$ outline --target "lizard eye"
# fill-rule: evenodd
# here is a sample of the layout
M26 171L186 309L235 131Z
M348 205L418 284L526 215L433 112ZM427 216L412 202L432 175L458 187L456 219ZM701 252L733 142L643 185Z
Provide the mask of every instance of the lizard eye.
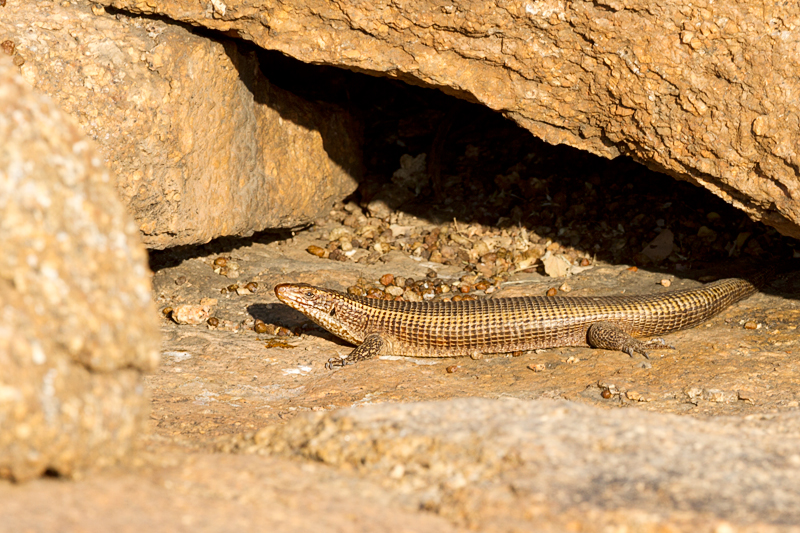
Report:
M313 298L314 297L314 293L311 291L307 291L305 294L305 296L309 298Z

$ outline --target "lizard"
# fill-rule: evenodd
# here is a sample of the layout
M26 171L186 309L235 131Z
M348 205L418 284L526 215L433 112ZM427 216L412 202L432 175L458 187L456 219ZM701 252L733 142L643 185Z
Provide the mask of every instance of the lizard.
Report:
M711 318L729 306L755 293L760 282L730 277L700 287L653 294L622 296L528 296L453 302L415 302L379 300L299 283L281 283L273 289L279 300L302 313L331 333L357 346L350 354L343 358L329 358L326 368L343 366L383 355L397 355L419 357L443 357L466 356L478 358L487 353L505 353L565 346L584 346L624 352L633 357L636 352L648 359L650 347L670 347L660 337L644 341L634 337L650 337L693 327Z

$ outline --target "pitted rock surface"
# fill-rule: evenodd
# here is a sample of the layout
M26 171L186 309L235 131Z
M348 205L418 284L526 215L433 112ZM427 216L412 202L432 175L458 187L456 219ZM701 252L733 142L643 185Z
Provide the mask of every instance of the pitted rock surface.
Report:
M19 76L9 57L0 60L0 223L0 428L0 476L23 480L49 471L67 475L88 467L116 462L128 455L149 411L149 399L143 387L142 373L154 370L158 363L158 333L151 293L151 276L135 224L117 198L110 175L96 148L50 98L37 93Z
M334 106L309 102L270 84L262 73L252 46L241 46L231 39L201 37L178 25L148 18L111 15L88 5L63 5L45 0L13 1L4 6L0 20L0 39L14 44L16 56L25 59L19 70L28 83L57 100L60 106L76 119L85 133L96 141L115 176L118 192L138 223L146 246L158 249L185 244L205 243L218 236L245 236L264 229L300 226L325 213L332 201L352 193L360 176L359 123L348 113Z
M793 2L769 2L755 10L750 1L714 2L689 0L570 2L559 0L504 2L481 0L451 3L427 0L363 2L349 0L333 3L317 0L286 3L251 0L168 0L150 3L140 0L99 0L101 4L136 13L155 14L225 32L232 32L267 49L278 50L302 61L334 65L433 87L498 110L549 143L568 144L609 158L626 154L660 171L700 185L786 235L800 237L800 180L797 173L800 102L795 96L800 89L799 5Z

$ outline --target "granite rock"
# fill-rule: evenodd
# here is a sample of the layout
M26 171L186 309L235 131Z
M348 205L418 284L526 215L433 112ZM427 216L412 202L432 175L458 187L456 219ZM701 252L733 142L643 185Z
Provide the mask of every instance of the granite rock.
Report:
M97 6L54 3L46 0L11 1L5 6L0 24L0 41L13 43L15 57L24 59L19 72L36 88L53 97L97 144L116 177L119 194L138 223L146 246L158 249L178 245L204 243L218 236L245 236L269 228L290 228L306 224L329 209L331 202L354 191L360 174L360 131L358 122L339 107L309 102L271 84L262 73L254 49L219 36L212 38L196 34L179 25L149 18L109 14Z
M51 99L32 90L6 56L0 59L0 216L0 425L0 476L23 481L49 470L67 476L87 467L111 463L127 456L149 410L141 373L154 370L159 360L156 313L151 295L151 276L136 226L117 197L110 174L96 148Z
M309 63L333 65L432 87L497 110L551 144L563 143L610 158L626 154L652 168L700 185L786 235L800 238L800 180L797 172L800 113L800 45L800 6L795 2L771 2L755 10L751 1L716 2L689 0L636 0L503 2L474 0L453 3L422 0L372 2L305 0L291 3L238 0L191 1L99 0L101 4L137 13L154 14L232 34Z
M607 528L637 530L711 530L723 523L730 527L797 524L800 495L796 481L800 468L797 454L799 419L795 414L752 420L709 421L631 410L606 410L563 401L464 399L433 402L375 405L301 416L282 426L270 426L253 435L249 450L300 457L357 472L413 499L420 508L431 510L478 531L528 531L540 524L553 528L558 521L568 530L603 531Z

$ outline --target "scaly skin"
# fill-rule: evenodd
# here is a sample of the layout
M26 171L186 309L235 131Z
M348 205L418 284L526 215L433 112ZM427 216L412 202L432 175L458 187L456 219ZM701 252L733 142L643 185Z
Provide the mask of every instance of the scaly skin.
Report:
M404 302L370 299L303 284L279 284L274 291L281 301L303 313L328 331L358 347L344 359L331 358L326 367L342 366L384 354L423 357L480 356L485 353L504 353L563 346L588 346L648 356L647 347L664 345L663 340L640 341L633 337L649 337L692 327L706 321L734 303L756 292L756 286L745 279L732 278L717 281L699 288L644 295L592 297L523 297L454 302Z

